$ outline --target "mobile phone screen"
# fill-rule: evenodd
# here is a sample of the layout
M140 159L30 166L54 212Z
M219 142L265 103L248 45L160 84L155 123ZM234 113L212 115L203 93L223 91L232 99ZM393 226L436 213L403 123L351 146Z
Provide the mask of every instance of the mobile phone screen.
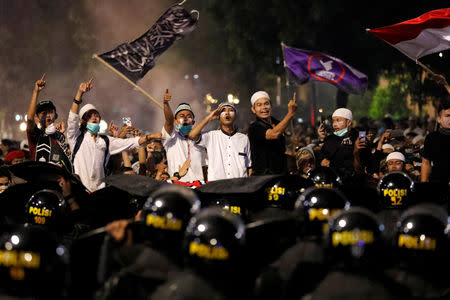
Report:
M127 117L123 117L122 120L123 123L127 125L125 126L130 126L132 125L131 120L131 118Z
M359 131L359 135L361 138L362 136L361 141L366 141L366 131Z

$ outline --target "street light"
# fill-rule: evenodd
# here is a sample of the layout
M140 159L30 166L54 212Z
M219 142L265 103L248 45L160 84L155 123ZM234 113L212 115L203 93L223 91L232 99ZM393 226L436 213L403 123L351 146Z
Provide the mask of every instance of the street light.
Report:
M438 56L442 58L443 57L443 53L441 51L438 55L440 55Z

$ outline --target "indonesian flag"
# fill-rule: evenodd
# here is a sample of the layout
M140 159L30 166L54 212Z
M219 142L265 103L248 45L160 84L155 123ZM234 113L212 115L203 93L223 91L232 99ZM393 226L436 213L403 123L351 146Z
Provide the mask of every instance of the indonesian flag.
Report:
M396 24L375 29L367 29L367 30L394 47L412 59L416 60L424 56L437 52L445 50L450 48L450 8L447 8L430 11L416 18Z

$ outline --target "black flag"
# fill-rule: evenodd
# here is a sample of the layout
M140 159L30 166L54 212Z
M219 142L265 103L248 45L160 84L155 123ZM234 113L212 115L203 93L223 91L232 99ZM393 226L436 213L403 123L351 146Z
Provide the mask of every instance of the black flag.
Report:
M137 39L130 43L125 43L120 45L114 50L98 55L104 60L135 83L144 76L148 71L154 67L156 59L176 41L181 39L195 29L198 18L198 14L193 14L185 10L184 6L178 5L174 5L167 10L147 32Z

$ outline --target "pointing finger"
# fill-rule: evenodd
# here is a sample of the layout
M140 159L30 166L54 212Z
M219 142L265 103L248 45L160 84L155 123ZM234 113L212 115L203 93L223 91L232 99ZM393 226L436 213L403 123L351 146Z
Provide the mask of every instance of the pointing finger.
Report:
M91 85L93 81L93 77L91 77L88 83L90 85Z
M296 99L296 92L294 92L293 99L294 102Z
M42 77L41 78L42 81L45 79L46 73L43 73Z

